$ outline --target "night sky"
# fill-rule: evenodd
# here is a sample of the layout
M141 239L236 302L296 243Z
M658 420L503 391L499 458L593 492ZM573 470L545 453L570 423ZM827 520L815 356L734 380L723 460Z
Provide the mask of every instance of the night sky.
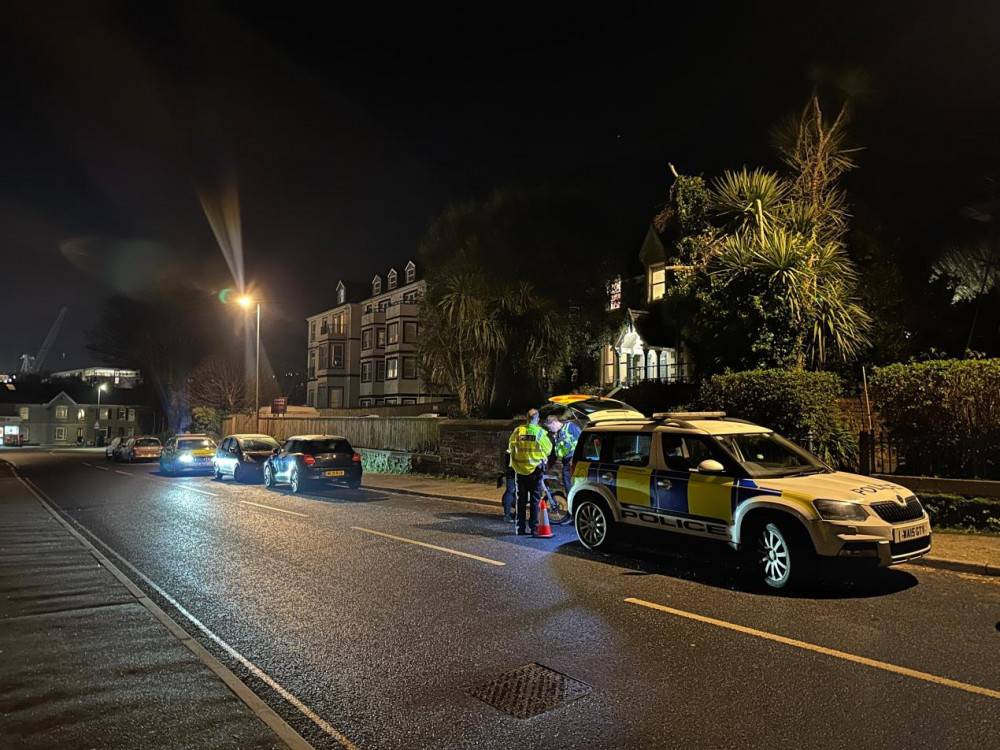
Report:
M276 364L303 367L305 315L330 307L338 278L365 279L413 256L428 221L451 202L483 196L502 184L574 186L603 199L619 224L621 245L608 251L636 254L650 217L669 189L668 161L684 173L712 175L744 164L777 166L767 141L770 127L803 104L813 85L850 68L867 81L851 133L865 149L848 184L852 200L882 224L913 283L926 280L930 260L955 232L961 207L983 196L1000 163L1000 5L993 3L765 3L730 12L716 3L684 4L654 12L626 3L608 4L600 15L571 6L547 12L494 4L488 17L466 10L357 14L338 5L273 4L251 11L248 3L4 3L0 12L0 244L0 372L16 370L20 353L37 351L60 305L71 311L45 366L54 370L97 363L83 348L83 331L95 322L100 302L114 291L142 295L163 275L187 277L207 294L233 283L198 199L199 190L215 196L233 179L239 190L246 275L268 299L263 340Z

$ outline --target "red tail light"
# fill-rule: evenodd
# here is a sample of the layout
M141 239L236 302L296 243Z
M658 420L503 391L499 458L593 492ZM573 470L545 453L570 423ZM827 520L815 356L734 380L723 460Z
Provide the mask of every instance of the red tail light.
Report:
M303 454L302 458L304 463L307 465L311 465L315 464L315 458L311 455L307 454Z
M354 452L353 457L353 462L358 463L360 463L362 460L361 454L357 452Z

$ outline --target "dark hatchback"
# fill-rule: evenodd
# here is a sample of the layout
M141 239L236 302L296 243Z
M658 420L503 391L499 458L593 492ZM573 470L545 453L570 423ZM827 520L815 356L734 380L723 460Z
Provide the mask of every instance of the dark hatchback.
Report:
M303 492L311 485L323 483L334 484L344 484L353 489L360 487L362 479L361 457L344 437L325 435L292 436L264 463L263 478L265 486L272 490L279 483L287 483L293 493Z
M278 442L268 435L258 434L241 434L227 436L219 446L213 460L214 478L220 480L229 474L237 482L259 481L262 477L263 466L276 449L280 447Z

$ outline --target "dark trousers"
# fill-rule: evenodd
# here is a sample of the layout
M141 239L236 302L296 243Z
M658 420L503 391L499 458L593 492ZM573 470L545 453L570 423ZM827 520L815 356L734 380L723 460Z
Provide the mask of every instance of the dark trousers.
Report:
M534 534L537 522L538 507L541 495L541 482L544 470L539 466L531 474L523 475L518 473L516 478L517 486L517 528L520 533L525 532L525 521L527 520L528 529ZM529 509L530 500L530 515L526 516Z
M513 514L516 510L517 484L516 473L510 470L505 479L506 483L506 487L502 497L504 518L513 518Z
M562 460L562 476L564 487L567 496L567 498L572 484L572 467L570 457L568 456Z

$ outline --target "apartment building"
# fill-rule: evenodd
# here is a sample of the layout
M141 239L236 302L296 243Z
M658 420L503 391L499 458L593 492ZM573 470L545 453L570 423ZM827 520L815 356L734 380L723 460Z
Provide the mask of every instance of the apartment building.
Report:
M340 281L335 290L337 304L333 308L308 318L307 405L320 408L369 407L424 403L440 400L444 394L428 393L419 376L417 364L417 345L419 334L419 303L427 283L418 277L416 264L411 260L402 269L392 268L384 275L376 275L364 289L364 297L357 299L358 285Z

